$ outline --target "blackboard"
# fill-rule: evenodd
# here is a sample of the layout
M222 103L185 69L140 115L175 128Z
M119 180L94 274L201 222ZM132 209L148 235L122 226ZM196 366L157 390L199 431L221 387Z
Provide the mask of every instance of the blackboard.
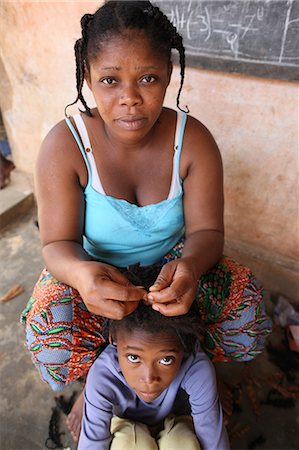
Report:
M186 64L210 70L245 73L258 76L294 81L299 79L299 0L236 0L232 1L222 0L163 0L152 2L164 12L182 36L186 52Z

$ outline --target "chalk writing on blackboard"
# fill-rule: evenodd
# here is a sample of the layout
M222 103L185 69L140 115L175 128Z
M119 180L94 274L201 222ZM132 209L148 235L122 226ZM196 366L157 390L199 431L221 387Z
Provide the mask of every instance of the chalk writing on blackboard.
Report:
M236 0L232 1L220 0L178 0L170 1L164 0L153 2L161 8L183 37L187 55L213 57L219 59L253 63L268 64L287 67L299 67L299 0Z

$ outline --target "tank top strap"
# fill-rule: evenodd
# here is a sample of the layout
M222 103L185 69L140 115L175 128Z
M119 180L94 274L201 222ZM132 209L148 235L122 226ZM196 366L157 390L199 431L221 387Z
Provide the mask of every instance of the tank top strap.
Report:
M71 121L69 117L67 117L66 115L65 120L70 130L78 145L80 151L82 155L84 160L87 167L88 173L88 177L90 180L90 175L91 175L89 163L86 155L85 150L79 135L76 130Z
M88 185L90 185L98 192L105 195L98 173L94 157L87 130L84 122L82 118L81 114L77 113L79 114L74 115L73 118L77 128L78 133L72 124L69 118L66 118L67 123L78 145L86 164L88 172Z
M185 127L187 119L187 114L181 111L177 111L177 119L175 136L174 151L173 164L172 175L172 179L169 194L167 199L169 200L177 196L179 192L181 187L182 181L180 177L180 157L181 153L184 134Z

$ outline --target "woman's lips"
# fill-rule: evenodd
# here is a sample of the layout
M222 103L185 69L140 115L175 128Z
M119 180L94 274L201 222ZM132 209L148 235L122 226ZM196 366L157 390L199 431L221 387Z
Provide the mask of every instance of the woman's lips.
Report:
M116 120L121 128L128 130L137 130L143 127L146 120L145 118L141 117L133 117L129 116L131 117L122 117Z

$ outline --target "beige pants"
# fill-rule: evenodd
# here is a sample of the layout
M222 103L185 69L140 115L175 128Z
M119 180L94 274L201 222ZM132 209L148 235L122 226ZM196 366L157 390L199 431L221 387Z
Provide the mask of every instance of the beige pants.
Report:
M111 424L111 432L114 436L109 450L200 450L201 448L194 432L192 418L189 416L182 416L176 417L170 414L164 421L164 427L149 427L144 424L117 417L113 417Z

